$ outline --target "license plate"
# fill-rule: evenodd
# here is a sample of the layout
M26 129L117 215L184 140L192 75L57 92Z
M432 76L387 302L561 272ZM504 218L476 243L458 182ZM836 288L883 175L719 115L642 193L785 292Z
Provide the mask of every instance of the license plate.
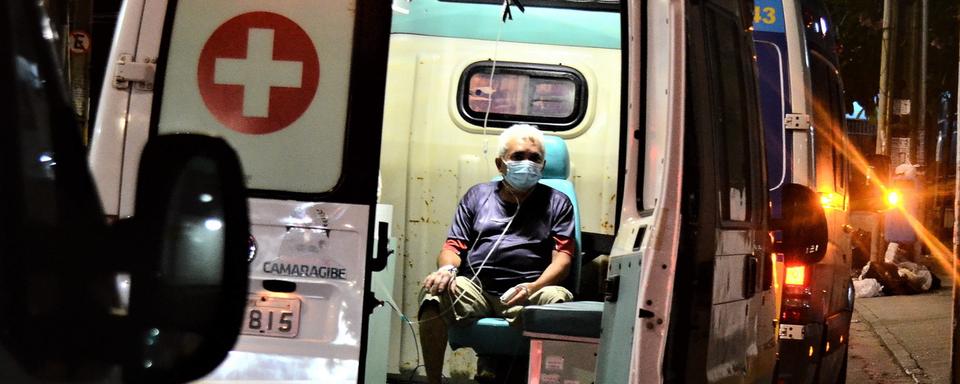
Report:
M301 301L296 298L282 298L263 295L250 295L249 297L241 332L243 334L278 337L294 338L298 335Z
M801 325L781 324L780 326L779 333L780 339L791 340L803 340L805 335L805 327Z

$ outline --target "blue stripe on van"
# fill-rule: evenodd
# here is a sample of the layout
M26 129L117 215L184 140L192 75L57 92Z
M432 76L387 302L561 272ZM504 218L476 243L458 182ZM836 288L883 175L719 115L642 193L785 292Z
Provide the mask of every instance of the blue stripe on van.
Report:
M620 49L620 14L611 12L548 8L527 6L524 13L519 12L515 7L512 11L513 20L508 20L502 27L501 40L512 42L587 47ZM502 9L501 5L449 2L434 0L416 0L411 2L401 2L409 8L409 14L393 13L392 33L401 33L495 41L500 28Z
M755 0L754 15L754 31L771 32L785 32L785 25L783 19L783 6L781 0Z
M790 88L788 74L788 57L785 34L780 33L754 32L759 79L758 84L761 107L761 118L764 129L769 196L772 207L772 218L779 218L781 214L781 199L782 183L789 183L792 178L792 161L791 163L792 142L784 136L783 117L786 112L791 110L788 98Z

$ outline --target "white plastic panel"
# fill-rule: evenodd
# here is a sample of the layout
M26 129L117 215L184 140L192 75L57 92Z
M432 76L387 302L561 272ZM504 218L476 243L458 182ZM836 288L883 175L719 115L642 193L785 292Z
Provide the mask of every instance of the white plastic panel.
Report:
M230 379L291 381L356 382L360 357L361 324L366 320L363 314L363 294L369 207L360 205L250 199L251 229L257 244L257 253L251 264L250 293L275 297L298 298L301 302L299 334L294 338L242 335L227 360L205 380ZM296 283L296 291L289 293L272 292L263 288L264 280L279 280Z
M330 191L339 180L341 172L351 61L355 0L297 0L278 2L236 1L179 1L166 68L163 95L159 126L159 133L198 132L224 137L239 152L249 188L314 193Z
M112 77L116 70L118 58L122 55L130 55L139 63L150 57L156 58L166 1L152 1L147 4L141 0L130 0L123 3L106 70L106 77L102 87L90 150L89 163L106 215L132 216L137 171L139 164L139 154L146 140L149 129L150 104L153 93L149 91L115 88L112 84ZM143 20L144 13L151 13L152 17Z

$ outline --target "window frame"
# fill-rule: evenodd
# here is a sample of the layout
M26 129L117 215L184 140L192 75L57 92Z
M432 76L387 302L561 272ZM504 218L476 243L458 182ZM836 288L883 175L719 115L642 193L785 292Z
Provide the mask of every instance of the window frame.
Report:
M469 108L469 81L475 75L494 70L494 78L498 74L507 74L526 75L530 77L571 80L574 84L574 105L571 115L559 118L553 117L506 114L490 112L486 126L490 128L506 128L514 124L530 124L537 125L542 131L557 132L565 132L574 129L586 118L589 100L587 80L580 71L568 66L512 62L496 62L495 67L493 61L486 60L473 63L464 68L458 81L457 96L457 110L460 116L469 124L479 127L484 127L484 118L485 112L478 112Z
M835 66L828 58L816 51L811 51L810 67L811 75L814 78L812 92L814 102L824 102L828 108L829 116L823 116L828 124L836 124L836 127L822 127L816 126L815 133L815 138L821 139L819 145L824 145L828 147L820 149L830 153L833 192L846 196L847 185L847 158L841 149L846 141L846 130L842 80L839 75ZM821 123L818 115L814 115L814 124ZM817 114L819 109L815 107L813 113ZM818 79L818 75L823 75L822 79ZM822 80L826 83L817 82ZM824 137L829 134L829 138ZM838 144L841 148L837 148Z
M731 206L730 191L721 189L728 187L730 180L728 170L730 164L724 141L725 137L717 136L713 144L715 159L718 163L716 179L719 227L726 229L737 229L752 228L762 221L763 206L766 202L766 183L760 175L766 172L765 167L762 163L766 160L759 150L763 145L762 128L759 115L759 106L746 102L738 113L743 113L741 124L744 139L748 141L745 155L745 216L741 219L734 219L730 217ZM754 85L743 89L737 88L743 100L753 100L757 98L755 64L742 45L754 45L752 39L748 40L742 33L737 33L736 43L741 45L735 64L742 78ZM715 115L721 117L721 121L713 121L715 133L725 132L726 128L722 117L734 112L726 109L720 101L725 99L723 84L717 80L711 86L709 92L714 95L711 104ZM720 61L732 58L720 55L718 43L719 36L705 36L706 49L710 52L708 57L710 70L714 71L715 79L722 79ZM715 23L725 20L734 22L738 19L728 11L713 5L709 5L704 8L704 20L707 28L719 33L718 27ZM759 159L760 163L750 160Z

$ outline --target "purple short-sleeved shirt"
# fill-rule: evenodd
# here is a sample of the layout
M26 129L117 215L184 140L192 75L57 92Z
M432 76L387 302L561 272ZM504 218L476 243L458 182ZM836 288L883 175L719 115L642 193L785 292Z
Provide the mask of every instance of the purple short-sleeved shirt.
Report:
M500 182L489 182L472 186L460 201L448 234L448 239L460 240L468 246L466 259L459 269L460 276L473 277L489 253L489 258L484 265L478 279L485 291L499 295L517 284L535 281L551 262L555 236L572 239L574 235L573 206L566 195L546 185L538 184L526 199L521 203L519 213L515 203L502 200L498 193ZM490 252L515 212L516 216L494 251Z

